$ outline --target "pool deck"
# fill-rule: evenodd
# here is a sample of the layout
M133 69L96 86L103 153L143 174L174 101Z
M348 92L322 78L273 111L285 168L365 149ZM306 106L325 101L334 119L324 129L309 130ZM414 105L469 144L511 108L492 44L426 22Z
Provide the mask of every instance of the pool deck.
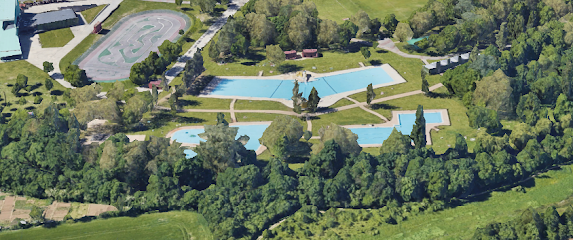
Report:
M211 92L216 89L220 82L225 79L245 79L268 80L288 80L293 81L297 79L296 72L272 76L221 76L215 77L201 93L199 97L211 98L228 99L251 100L266 100L279 102L290 108L293 108L293 101L291 100L275 98L253 97L218 95L210 95ZM316 73L309 71L305 72L311 76L308 82L319 80L320 78L347 73L355 72L373 68L382 68L393 80L392 82L374 85L373 88L378 88L407 82L393 67L388 64L384 64L380 66L373 66L349 69L327 73ZM348 91L327 96L321 98L318 107L328 107L334 104L341 99L356 93L366 91L366 87L355 90ZM298 81L302 83L303 81Z
M171 139L171 138L174 133L181 130L192 129L204 129L204 126L185 126L177 128L176 128L167 133L165 137L170 139L171 144L175 141ZM266 124L270 125L273 121L261 121L257 122L245 122L229 123L229 127L234 127L252 125L259 125ZM256 154L259 155L267 149L264 145L260 145L257 150L255 150ZM192 147L192 148L197 146L200 144L194 143L181 143L182 148L183 147ZM253 140L255 139L251 139L249 140ZM255 140L258 141L258 139Z
M447 109L430 109L428 110L424 110L424 113L441 113L441 117L442 121L441 123L426 123L426 137L427 145L432 145L432 142L430 132L432 130L439 131L438 126L450 126L450 121ZM388 127L393 127L400 124L398 115L403 114L415 114L417 110L406 110L404 111L392 111L392 119L387 122L379 124L355 125L341 125L342 127L349 128L365 128ZM361 147L378 147L382 146L382 143L378 144L360 144ZM409 133L401 133L404 134L411 134Z

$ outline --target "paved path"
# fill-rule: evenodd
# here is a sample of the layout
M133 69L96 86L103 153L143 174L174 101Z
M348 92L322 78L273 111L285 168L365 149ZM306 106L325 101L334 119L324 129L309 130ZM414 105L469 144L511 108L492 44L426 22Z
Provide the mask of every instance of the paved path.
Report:
M91 24L87 24L76 26L70 28L75 37L63 47L53 48L42 48L39 41L39 35L37 34L31 36L29 54L26 60L38 68L43 69L43 61L53 62L54 70L51 74L51 76L62 85L67 88L73 88L70 83L63 80L62 70L58 68L60 60L65 56L88 36L97 22L103 22L119 5L124 0L85 0L83 1L71 2L55 3L33 6L25 11L29 13L39 13L49 11L57 10L61 7L80 5L98 4L96 5L108 4L108 6L93 20ZM24 52L27 49L23 49Z
M191 59L197 50L204 48L207 44L222 27L226 23L228 18L236 13L239 9L242 6L248 2L248 0L232 0L227 9L220 18L215 21L199 39L197 39L193 46L182 56L178 60L171 69L167 70L166 74L167 83L169 83L180 73L184 70L187 60Z
M307 127L307 131L313 132L312 131L312 123L309 116L306 116Z
M16 198L13 196L6 196L3 202L2 208L0 210L0 221L10 221L11 219L12 213L14 210L15 202Z
M381 48L397 54L403 57L408 58L416 58L424 60L440 60L445 59L450 57L452 56L441 56L435 57L416 55L408 54L403 52L397 47L396 47L394 43L390 38L386 38L386 39L378 41L378 48Z
M233 99L230 104L230 114L231 122L237 122L235 115L234 105L237 99Z
M369 109L356 100L348 97L345 97L345 99L349 100L356 103L357 104L359 104L359 107L364 110L378 117L386 122L388 122L388 119L382 115Z

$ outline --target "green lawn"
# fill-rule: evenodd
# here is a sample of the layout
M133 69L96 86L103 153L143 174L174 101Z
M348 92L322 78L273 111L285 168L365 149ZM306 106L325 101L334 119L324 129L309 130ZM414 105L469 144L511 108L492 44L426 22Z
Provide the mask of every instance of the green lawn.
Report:
M90 222L84 223L64 224L54 228L45 228L39 227L31 229L7 232L0 234L0 238L4 240L17 239L87 239L101 240L112 239L214 239L208 228L206 220L199 214L194 212L180 211L172 211L163 213L145 214L138 217L121 217L102 220L95 220Z
M5 101L4 96L7 98L8 106L4 108L3 113L9 117L18 109L25 109L30 111L36 108L37 104L33 104L34 95L41 95L46 100L51 98L50 94L61 95L65 89L64 87L54 80L53 81L54 87L48 92L44 86L45 79L50 76L26 61L13 61L0 64L0 79L2 79L2 84L0 84L0 103L4 104ZM12 85L16 83L16 79L19 73L28 77L28 85L33 86L31 92L29 93L24 90L20 90L20 95L24 97L28 102L24 105L20 105L15 102L20 99L11 93ZM58 95L58 100L62 102L62 97Z
M330 108L334 108L350 105L355 103L351 101L343 98L343 99L338 100L336 103L328 107Z
M384 122L379 118L374 115L369 113L357 107L350 109L336 112L317 116L316 119L312 119L312 130L313 136L318 136L318 130L323 126L328 125L332 123L339 125L367 124L376 124Z
M406 110L416 110L418 105L424 106L424 109L448 109L451 126L443 126L439 127L440 131L431 131L431 134L433 145L430 146L438 153L442 153L446 151L448 147L448 144L453 146L455 142L455 134L459 133L467 137L468 148L472 151L475 143L471 139L477 136L478 130L470 127L466 113L466 109L461 102L461 101L456 98L434 98L428 97L422 94L388 101L373 105L372 107L374 111L379 113L391 120L392 115L391 111ZM447 89L443 87L433 92L447 94ZM406 135L411 133L402 133Z
M226 109L226 110L230 109L230 104L232 100L230 99L205 98L189 95L185 95L179 98L180 106L184 109ZM168 100L160 104L162 106L169 107Z
M237 120L237 122L245 122L266 121L274 121L274 118L275 120L277 116L283 116L285 115L278 114L258 113L235 113L235 116ZM289 116L292 118L296 119L303 127L303 131L307 131L307 125L306 121L303 121L298 118L294 116Z
M174 116L166 111L155 111L150 113L146 113L143 120L144 124L149 127L149 130L136 132L129 132L125 134L132 134L152 136L163 137L170 131L176 128L184 126L192 126L215 125L217 117L217 113L178 113ZM230 113L225 113L225 119L230 122Z
M63 28L61 29L53 30L41 33L39 35L40 42L43 48L63 47L64 46L70 41L74 38L74 36L70 28Z
M91 8L81 12L82 15L88 24L92 24L91 23L95 18L107 5L108 4L104 4L93 8Z
M360 10L362 10L369 14L371 19L378 18L382 21L388 14L394 13L399 21L406 21L412 12L426 4L428 2L424 0L387 1L357 0L313 0L317 7L319 14L319 18L333 20L341 24L345 18L349 18Z
M237 100L234 105L234 109L237 110L275 110L292 111L292 109L279 102L274 101L254 100Z

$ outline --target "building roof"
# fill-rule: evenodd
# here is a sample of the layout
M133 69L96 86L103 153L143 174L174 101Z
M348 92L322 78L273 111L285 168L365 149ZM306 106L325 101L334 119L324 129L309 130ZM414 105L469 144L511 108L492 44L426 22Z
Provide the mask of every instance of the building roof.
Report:
M464 53L466 54L461 54L460 57L465 60L468 60L470 55L470 53Z
M459 62L459 56L455 56L451 58L450 57L450 62L456 63Z
M32 26L35 26L53 22L56 22L71 19L77 18L77 16L75 13L72 9L64 9L64 10L48 12L37 14L32 18Z
M9 0L0 0L0 21L13 21L15 20L16 10L16 6L18 6L18 0L13 0L15 1Z
M449 64L449 63L447 59L445 60L441 60L440 63L441 66L445 66Z
M436 62L434 62L429 64L428 64L424 66L426 69L432 69L436 68Z
M292 50L290 51L284 51L285 54L296 54L296 50Z
M11 27L13 28L8 28L5 30L2 28L0 28L0 37L2 44L0 44L0 58L18 55L22 55L19 38L17 34L17 28Z
M317 52L317 49L305 49L304 48L303 53L313 53Z

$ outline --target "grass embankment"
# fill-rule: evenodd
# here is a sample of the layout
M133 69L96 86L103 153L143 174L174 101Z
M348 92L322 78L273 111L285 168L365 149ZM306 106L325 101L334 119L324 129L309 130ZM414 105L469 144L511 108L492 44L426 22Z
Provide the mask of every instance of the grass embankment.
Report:
M366 11L371 19L378 18L382 21L388 14L394 13L399 21L403 21L407 20L411 13L422 6L427 3L427 1L421 0L391 1L354 0L338 0L334 1L328 0L313 0L317 7L319 14L319 18L333 20L341 24L345 18L349 18L360 10Z
M338 125L349 125L372 124L376 124L381 123L384 121L374 115L367 112L358 107L350 109L327 114L320 115L311 120L312 124L312 130L313 136L318 136L318 130L322 127L329 124L334 123Z
M91 24L91 23L96 17L108 4L104 4L93 8L91 8L81 12L82 15L87 23L87 24Z
M64 46L70 41L74 38L74 34L72 32L70 28L63 28L61 29L53 30L45 32L39 34L39 38L42 48L47 48L62 47Z
M4 102L7 101L9 105L4 108L3 112L6 117L10 117L14 112L20 109L24 109L31 111L36 108L37 104L33 104L34 96L37 95L41 95L44 101L52 99L50 95L61 95L65 89L64 87L54 80L53 81L53 88L48 92L44 86L45 79L50 77L49 75L26 61L13 61L0 64L0 79L2 79L2 84L0 84L0 103L4 105ZM33 86L31 92L26 92L26 90L22 89L19 94L27 100L26 104L22 105L15 103L20 99L11 93L12 88L16 81L18 74L22 74L28 77L28 85ZM59 96L58 100L63 100Z
M53 239L95 239L99 240L114 239L213 239L211 233L208 229L206 220L198 213L182 211L171 211L171 212L148 214L142 215L138 217L121 217L102 220L95 220L90 222L84 223L64 224L54 228L44 228L40 227L31 229L9 232L0 234L0 238L4 240L19 239L42 239L46 240Z
M273 110L292 111L292 109L279 102L274 101L256 100L237 100L234 105L234 109L237 110Z
M190 95L184 95L178 99L181 109L216 109L229 110L230 108L231 99L204 98L194 96ZM159 104L160 106L169 107L168 100Z

